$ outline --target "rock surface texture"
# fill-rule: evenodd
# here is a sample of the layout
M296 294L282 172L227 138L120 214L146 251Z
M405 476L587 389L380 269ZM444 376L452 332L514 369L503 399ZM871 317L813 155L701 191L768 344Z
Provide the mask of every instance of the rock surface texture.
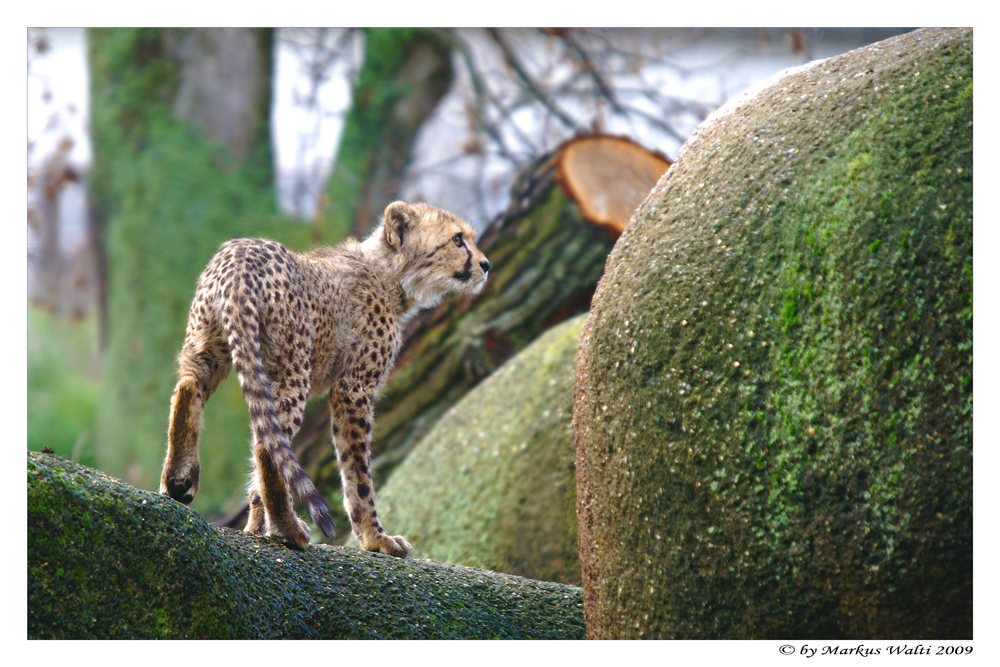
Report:
M580 585L575 506L574 443L572 425L574 359L584 314L553 328L508 362L451 408L410 454L379 493L380 516L391 529L405 535L413 543L416 556L495 570L543 580Z
M686 144L676 162L637 211L610 256L580 341L575 406L580 554L589 638L971 638L972 629L972 29L921 30L784 73L715 112Z
M393 639L583 639L584 633L580 588L430 561L404 560L349 548L311 545L304 551L294 551L275 541L209 525L192 510L162 495L141 491L104 474L48 454L28 453L28 639Z

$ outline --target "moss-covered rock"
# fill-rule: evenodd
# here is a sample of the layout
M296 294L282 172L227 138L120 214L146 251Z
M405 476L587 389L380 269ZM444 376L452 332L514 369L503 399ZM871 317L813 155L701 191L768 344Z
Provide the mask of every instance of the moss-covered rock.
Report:
M580 588L427 561L402 560L343 547L311 546L304 552L293 551L275 541L209 525L190 509L160 495L136 489L106 475L51 455L28 453L28 637L33 639L134 638L370 638L522 638L572 639L584 636Z
M702 126L636 214L610 256L579 346L575 411L582 570L588 637L730 638L969 638L972 626L972 30L924 30L803 67L774 80L717 112Z
M454 405L401 464L379 494L379 511L388 530L405 535L413 544L415 555L546 580L578 584L580 580L575 509L574 443L572 430L573 368L583 315L552 328Z

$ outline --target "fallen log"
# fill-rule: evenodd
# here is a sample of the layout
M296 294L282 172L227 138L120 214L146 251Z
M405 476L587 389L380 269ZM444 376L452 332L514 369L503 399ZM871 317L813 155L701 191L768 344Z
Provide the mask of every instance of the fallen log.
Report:
M315 545L296 552L276 541L210 525L191 509L161 495L136 489L107 475L52 455L28 452L28 639L69 639L186 638L209 639L295 638L304 639L457 639L500 638L575 639L584 637L581 588L426 560L403 560L346 547Z

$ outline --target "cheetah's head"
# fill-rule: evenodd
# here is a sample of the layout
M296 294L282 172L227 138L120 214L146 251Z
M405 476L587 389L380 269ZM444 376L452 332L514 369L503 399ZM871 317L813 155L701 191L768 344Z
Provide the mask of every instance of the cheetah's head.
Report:
M402 286L416 306L427 307L434 305L445 295L453 292L477 294L485 284L491 264L475 244L475 230L465 221L451 213L423 203L408 204L397 200L385 209L382 231L386 245L395 253L394 263L400 268Z

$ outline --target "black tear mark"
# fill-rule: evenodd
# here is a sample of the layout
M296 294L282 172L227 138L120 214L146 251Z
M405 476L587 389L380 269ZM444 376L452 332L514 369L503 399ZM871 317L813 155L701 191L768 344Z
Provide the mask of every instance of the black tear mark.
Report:
M454 278L461 281L467 281L471 276L472 254L468 247L466 247L467 259L463 271L453 274Z

